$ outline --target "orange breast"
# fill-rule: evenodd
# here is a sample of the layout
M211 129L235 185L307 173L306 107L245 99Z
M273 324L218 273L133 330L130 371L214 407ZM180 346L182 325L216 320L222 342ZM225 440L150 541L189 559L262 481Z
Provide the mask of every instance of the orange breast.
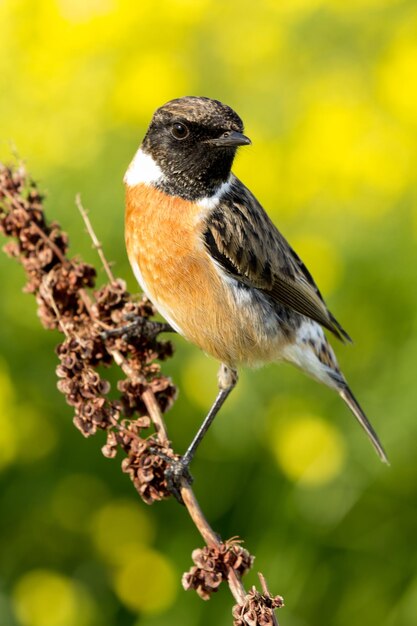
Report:
M177 197L172 197L143 184L127 188L126 199L125 236L128 255L133 268L136 263L140 271L144 288L150 298L165 317L173 322L184 336L198 345L204 350L222 360L230 360L224 346L227 342L227 338L222 336L227 333L228 324L221 312L226 305L226 297L221 279L208 256L200 238L202 223L200 216L202 209L196 204Z

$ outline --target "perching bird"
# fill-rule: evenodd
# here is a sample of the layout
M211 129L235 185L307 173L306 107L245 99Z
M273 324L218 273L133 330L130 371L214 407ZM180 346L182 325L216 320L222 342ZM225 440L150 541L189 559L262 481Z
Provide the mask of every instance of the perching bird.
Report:
M249 189L230 172L237 148L252 143L243 133L243 120L228 106L207 97L183 97L169 102L155 112L141 146L131 162L124 179L126 187L126 209L125 234L128 257L139 284L158 310L177 332L220 361L218 397L175 472L177 477L187 475L188 466L202 437L237 380L237 367L280 361L293 363L309 375L333 389L342 397L369 437L382 461L389 462L377 435L349 388L323 331L323 327L343 341L350 341L349 336L329 311L309 271L275 226Z

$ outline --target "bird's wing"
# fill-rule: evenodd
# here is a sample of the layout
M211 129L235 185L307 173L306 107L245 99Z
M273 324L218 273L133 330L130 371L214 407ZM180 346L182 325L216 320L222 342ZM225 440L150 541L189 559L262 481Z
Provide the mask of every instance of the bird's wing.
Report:
M219 204L208 215L204 224L203 238L207 251L225 272L244 284L260 290L274 303L280 304L312 319L331 331L341 340L351 341L348 335L328 310L320 293L311 275L301 260L275 226L251 192L239 181L235 179L230 190L224 195Z

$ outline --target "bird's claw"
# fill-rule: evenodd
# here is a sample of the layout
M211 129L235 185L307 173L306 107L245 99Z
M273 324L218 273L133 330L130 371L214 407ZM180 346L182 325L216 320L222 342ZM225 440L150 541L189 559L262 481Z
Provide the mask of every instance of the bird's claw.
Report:
M143 329L143 323L135 322L131 322L120 327L106 330L101 333L101 337L105 340L112 337L120 337L124 340L127 341L133 337L139 335L141 330Z
M161 332L175 332L173 328L168 324L146 319L133 313L126 313L124 318L128 323L118 328L110 329L102 332L100 336L105 340L111 337L121 337L124 341L128 341L134 338L146 335L146 338L153 339Z
M165 471L165 478L169 492L176 498L179 503L184 504L184 502L181 494L181 490L184 486L188 486L192 484L193 478L189 471L189 464L182 457L175 459L170 459L167 464L167 467Z

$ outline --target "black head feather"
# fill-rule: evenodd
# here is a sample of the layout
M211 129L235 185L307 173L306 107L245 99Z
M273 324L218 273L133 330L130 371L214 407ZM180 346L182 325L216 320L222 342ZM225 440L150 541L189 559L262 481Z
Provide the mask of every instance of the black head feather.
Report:
M239 116L228 106L218 101L205 97L188 96L170 101L155 111L141 148L152 157L164 173L164 182L158 183L158 187L171 194L191 200L195 200L212 195L220 185L228 179L238 144L228 145L219 144L219 139L232 135L238 137L243 131L243 123Z

